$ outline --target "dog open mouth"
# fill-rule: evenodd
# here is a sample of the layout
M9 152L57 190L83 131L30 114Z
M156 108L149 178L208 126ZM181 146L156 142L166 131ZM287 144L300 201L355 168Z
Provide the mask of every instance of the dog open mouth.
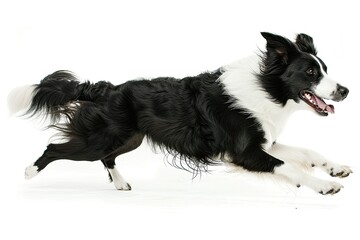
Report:
M335 113L333 105L329 105L325 103L325 101L321 98L317 96L312 92L308 90L304 90L300 92L300 98L316 111L319 114L323 116L328 116L329 113L333 114Z

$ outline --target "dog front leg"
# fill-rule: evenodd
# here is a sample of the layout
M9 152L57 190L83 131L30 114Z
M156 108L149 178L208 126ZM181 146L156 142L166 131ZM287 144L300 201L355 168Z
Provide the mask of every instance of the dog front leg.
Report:
M231 156L233 164L240 166L244 168L249 171L256 172L272 173L276 175L284 178L293 185L298 187L302 186L306 186L321 194L334 194L340 191L343 186L341 184L331 181L326 181L315 177L304 171L292 163L282 161L282 159L271 155L261 149L255 148L248 148L240 154L235 154Z
M275 143L267 152L271 155L275 157L283 160L289 163L298 165L306 169L312 168L313 167L317 167L328 173L330 175L334 177L338 177L343 178L348 176L353 171L347 166L338 164L331 161L327 159L321 155L311 150L289 146L281 144Z

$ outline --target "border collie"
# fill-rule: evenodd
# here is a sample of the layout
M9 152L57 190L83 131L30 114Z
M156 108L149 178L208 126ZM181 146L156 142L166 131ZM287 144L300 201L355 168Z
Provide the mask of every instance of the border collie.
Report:
M181 79L162 77L149 80L135 80L116 85L103 81L93 84L89 82L80 82L74 74L68 71L57 71L47 76L38 84L15 89L9 96L10 110L16 112L23 110L25 114L47 116L52 120L52 125L62 133L65 141L48 145L42 156L25 170L25 177L30 180L52 162L61 159L94 161L100 160L108 170L109 176L118 190L131 190L130 186L124 179L115 167L115 158L139 147L145 137L154 144L174 156L174 165L197 173L208 170L206 166L227 162L252 172L271 173L286 178L294 187L306 186L321 194L336 194L343 186L336 182L319 179L304 171L303 167L318 167L334 177L346 177L352 172L349 167L336 164L309 150L286 146L276 142L289 116L296 110L307 109L323 117L334 113L334 106L326 103L324 99L332 100L337 102L345 99L350 90L331 79L327 73L327 66L318 56L311 37L305 34L297 34L295 43L279 35L263 32L262 36L266 39L266 51L212 71Z

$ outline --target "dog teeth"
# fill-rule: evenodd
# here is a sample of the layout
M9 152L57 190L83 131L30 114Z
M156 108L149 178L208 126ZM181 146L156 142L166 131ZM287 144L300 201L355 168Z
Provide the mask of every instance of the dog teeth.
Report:
M308 93L305 93L304 95L307 100L311 103L315 105L316 105L316 103L312 97L312 95Z

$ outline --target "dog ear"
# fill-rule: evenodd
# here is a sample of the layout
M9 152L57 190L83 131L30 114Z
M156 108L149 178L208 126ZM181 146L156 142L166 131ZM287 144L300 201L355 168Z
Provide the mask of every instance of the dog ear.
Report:
M309 54L317 55L317 51L314 45L312 37L308 35L301 33L302 34L298 34L296 38L296 43L300 50L304 52L311 53Z
M290 57L294 54L299 53L299 52L296 46L288 39L281 36L266 32L261 32L261 35L267 40L267 44L266 47L268 52L275 52L282 60L284 64L288 63Z

